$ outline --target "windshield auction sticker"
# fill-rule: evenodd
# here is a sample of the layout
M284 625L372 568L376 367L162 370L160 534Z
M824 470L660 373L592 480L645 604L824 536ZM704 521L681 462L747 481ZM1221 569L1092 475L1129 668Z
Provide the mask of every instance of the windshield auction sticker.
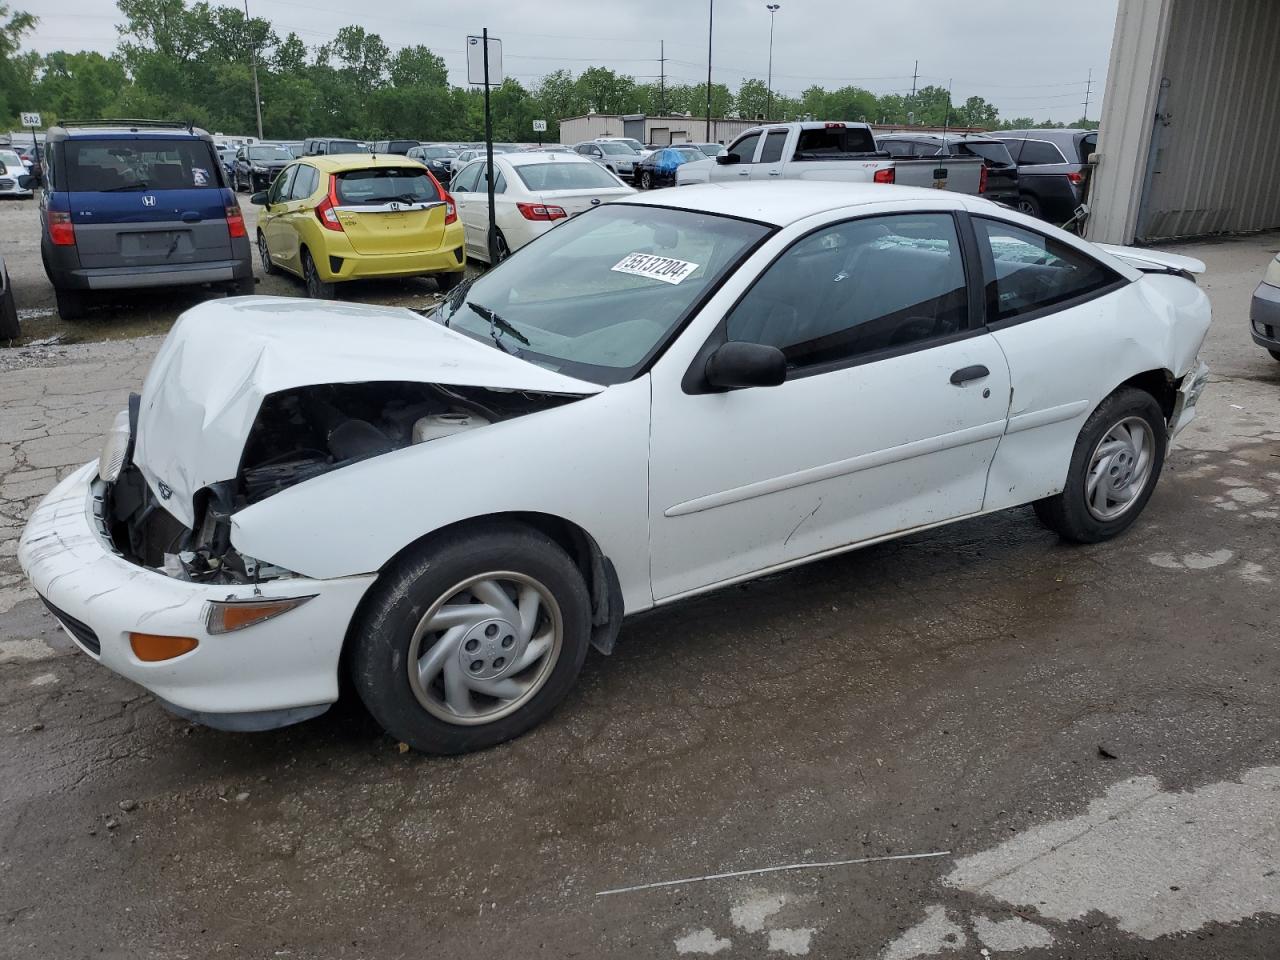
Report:
M658 280L671 284L678 284L688 277L698 268L699 264L672 258L642 253L632 253L625 257L610 269L614 271Z

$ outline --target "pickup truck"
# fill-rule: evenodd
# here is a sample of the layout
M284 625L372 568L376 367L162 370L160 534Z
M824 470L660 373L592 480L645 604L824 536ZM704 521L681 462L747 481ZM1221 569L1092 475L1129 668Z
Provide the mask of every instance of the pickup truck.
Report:
M791 122L765 125L747 130L732 143L725 152L707 160L684 163L676 169L677 184L781 179L868 182L891 184L895 182L895 165L888 155L877 150L875 139L869 126L861 123L827 122Z
M976 154L960 155L961 151L953 149L948 138L930 134L883 134L876 139L878 147L892 157L896 165L896 184L909 186L937 188L970 195L985 196L988 190L988 173L986 161ZM1008 198L1003 196L999 200L1007 202ZM1016 200L1016 184L1013 193Z

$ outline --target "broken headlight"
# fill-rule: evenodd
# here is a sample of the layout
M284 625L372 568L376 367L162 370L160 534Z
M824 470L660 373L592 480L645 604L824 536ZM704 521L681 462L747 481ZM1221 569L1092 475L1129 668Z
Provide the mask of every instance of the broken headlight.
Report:
M106 435L99 458L98 473L101 479L108 482L113 482L117 480L125 463L131 438L130 415L128 410L122 410L116 416Z

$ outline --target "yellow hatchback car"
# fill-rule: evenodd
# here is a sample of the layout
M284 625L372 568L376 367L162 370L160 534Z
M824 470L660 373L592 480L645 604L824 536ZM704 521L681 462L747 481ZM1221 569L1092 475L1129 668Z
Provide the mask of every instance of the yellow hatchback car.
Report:
M423 164L405 157L354 154L304 158L282 169L266 192L254 194L250 202L264 208L258 218L257 245L265 274L285 270L304 279L309 297L325 299L334 297L334 284L356 279L433 276L442 290L450 290L463 280L465 268L464 231L453 200Z

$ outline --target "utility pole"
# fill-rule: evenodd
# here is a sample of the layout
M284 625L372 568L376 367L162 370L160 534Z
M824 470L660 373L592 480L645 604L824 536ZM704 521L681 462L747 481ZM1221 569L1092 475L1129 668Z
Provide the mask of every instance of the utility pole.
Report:
M1092 76L1092 68L1089 69L1084 107L1083 120L1087 121L1087 116L1091 98Z
M707 0L707 143L712 142L712 30L716 25L716 0Z
M484 88L484 115L486 158L485 175L487 182L486 187L488 203L488 242L489 266L496 266L498 261L497 252L497 239L496 216L494 201L495 185L491 113L490 104L489 42L487 27L482 28Z
M909 102L914 109L916 99L918 78L919 77L918 70L919 62L917 58L913 72L913 81L912 90ZM908 125L911 125L910 117L914 111L913 109L908 115L909 116Z
M660 40L660 55L659 59L660 71L659 109L658 112L660 116L666 116L665 93L665 62L664 41Z
M770 14L770 24L767 92L765 119L767 121L772 118L771 106L772 94L771 82L772 70L772 52L774 28L774 20L776 13L780 8L780 3L770 3L765 6Z
M261 105L256 48L249 33L249 23L250 17L249 13L248 0L244 0L244 5L246 21L246 35L250 42L251 61L254 85L255 106L257 125L257 136L259 140L263 139L263 129Z

